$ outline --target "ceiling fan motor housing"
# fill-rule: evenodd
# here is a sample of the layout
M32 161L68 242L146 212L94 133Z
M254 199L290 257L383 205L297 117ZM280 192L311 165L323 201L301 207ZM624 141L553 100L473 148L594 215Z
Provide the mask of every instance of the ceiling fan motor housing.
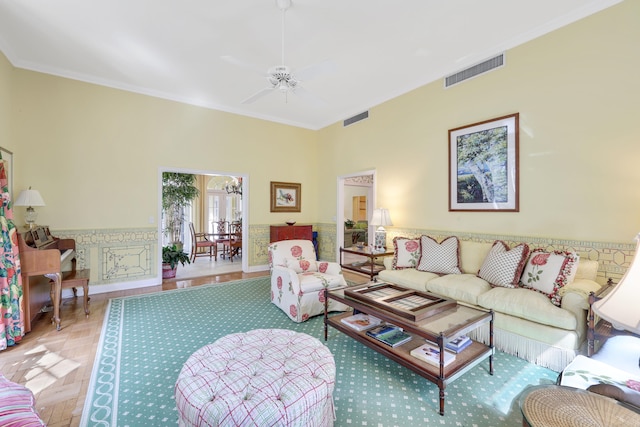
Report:
M293 77L290 72L289 67L281 65L282 66L276 66L269 70L270 75L268 78L269 82L273 85L274 89L276 86L282 90L286 90L288 88L294 88L298 83Z

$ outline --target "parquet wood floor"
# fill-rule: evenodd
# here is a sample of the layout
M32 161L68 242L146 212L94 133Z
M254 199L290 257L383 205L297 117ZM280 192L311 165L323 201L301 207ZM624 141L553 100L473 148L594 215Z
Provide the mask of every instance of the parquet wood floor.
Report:
M19 344L0 352L0 372L10 380L25 385L35 393L37 411L49 427L75 426L79 425L108 300L115 297L142 294L212 283L219 283L246 278L265 276L269 272L247 273L237 272L185 280L171 280L163 281L162 285L133 290L91 295L90 289L90 317L85 317L81 298L64 299L61 308L62 329L58 332L49 320L52 313L41 314L32 325L32 331L25 335Z
M41 314L32 325L32 331L24 336L19 344L0 352L0 372L12 381L25 385L35 393L37 411L49 427L79 426L83 407L89 383L107 304L110 298L150 293L211 283L219 283L246 278L266 276L269 272L248 273L236 272L184 280L165 280L161 285L132 290L92 295L90 289L90 317L85 316L81 298L64 299L61 308L62 329L58 332L50 321L50 313ZM364 283L368 279L363 276L345 271L345 278Z

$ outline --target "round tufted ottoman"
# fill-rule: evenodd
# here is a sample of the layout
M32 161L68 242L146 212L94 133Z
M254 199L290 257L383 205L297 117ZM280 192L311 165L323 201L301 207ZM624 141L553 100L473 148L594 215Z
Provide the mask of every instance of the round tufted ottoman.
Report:
M316 338L289 330L263 329L228 335L196 351L185 363L178 377L175 388L175 396L180 426L332 426L334 419L333 400L332 396L335 379L335 364L331 352Z

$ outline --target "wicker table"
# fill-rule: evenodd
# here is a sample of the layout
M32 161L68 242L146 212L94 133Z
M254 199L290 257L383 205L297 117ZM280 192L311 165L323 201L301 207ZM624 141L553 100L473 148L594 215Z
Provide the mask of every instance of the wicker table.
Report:
M549 427L553 426L574 427L599 427L636 426L640 425L640 414L629 409L613 399L583 390L565 386L545 385L531 387L523 392L520 402L524 427Z

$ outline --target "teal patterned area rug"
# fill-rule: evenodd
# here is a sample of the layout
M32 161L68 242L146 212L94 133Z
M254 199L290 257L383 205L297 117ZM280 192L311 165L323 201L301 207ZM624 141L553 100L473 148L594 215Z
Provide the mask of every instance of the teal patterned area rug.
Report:
M94 365L80 426L176 426L178 418L173 392L175 382L183 364L193 352L227 334L262 328L281 328L306 333L323 341L323 317L318 316L300 324L293 323L279 308L270 303L270 285L268 277L114 299L110 300ZM327 344L336 361L336 381L334 393L337 426L374 426L379 427L425 425L452 426L521 426L522 420L518 405L518 396L526 386L555 383L557 373L498 351L494 358L494 376L488 374L488 361L482 363L446 387L445 416L439 416L439 391L437 386L330 327Z

